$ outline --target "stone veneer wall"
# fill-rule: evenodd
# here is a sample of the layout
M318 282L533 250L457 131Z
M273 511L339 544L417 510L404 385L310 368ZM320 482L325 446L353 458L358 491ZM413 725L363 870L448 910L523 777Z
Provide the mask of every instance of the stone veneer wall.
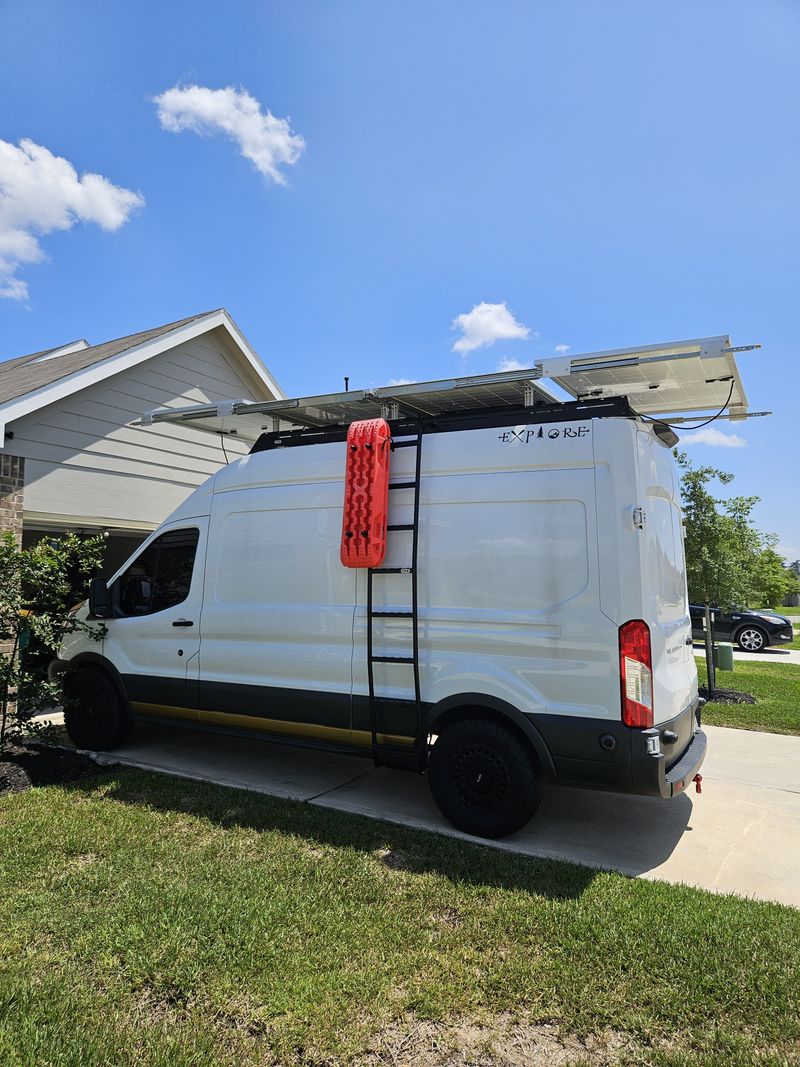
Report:
M21 457L0 453L0 533L9 530L14 533L18 541L21 542L23 522L23 497L25 470L25 459Z

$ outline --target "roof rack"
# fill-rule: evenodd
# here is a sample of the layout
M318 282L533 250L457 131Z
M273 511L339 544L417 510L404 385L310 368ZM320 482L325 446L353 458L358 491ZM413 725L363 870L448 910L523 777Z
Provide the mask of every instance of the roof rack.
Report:
M538 360L527 369L291 399L265 401L228 400L184 407L157 409L142 415L141 426L166 422L187 424L217 434L232 434L253 442L265 431L276 433L294 429L333 429L361 419L383 417L389 420L428 420L441 416L533 408L560 403L560 399L542 380L553 382L575 401L603 400L625 396L634 414L652 417L674 416L670 422L682 422L686 413L707 413L737 420L749 416L749 407L733 353L761 348L759 344L733 348L727 336L708 338Z
M521 425L533 421L539 426L552 422L579 421L603 417L632 418L634 414L625 396L581 401L538 403L531 407L507 405L444 413L428 416L411 416L388 419L393 439L414 435L493 427L508 427L516 433ZM348 427L342 424L325 427L306 427L262 432L250 449L251 453L292 446L343 441L347 439ZM666 429L657 422L656 429Z

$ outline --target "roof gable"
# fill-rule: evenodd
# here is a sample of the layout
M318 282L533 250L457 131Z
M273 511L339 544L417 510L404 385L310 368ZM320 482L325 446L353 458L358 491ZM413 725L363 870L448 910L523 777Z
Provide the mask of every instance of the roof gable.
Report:
M64 353L56 358L41 360L42 356L57 353L58 349L44 350L0 364L0 448L5 425L51 403L138 364L194 337L221 328L252 376L261 382L266 397L282 398L284 394L226 310L218 309L87 348Z
M13 359L0 364L0 406L24 395L152 339L166 334L175 329L212 313L207 312L165 325L57 356L60 346Z

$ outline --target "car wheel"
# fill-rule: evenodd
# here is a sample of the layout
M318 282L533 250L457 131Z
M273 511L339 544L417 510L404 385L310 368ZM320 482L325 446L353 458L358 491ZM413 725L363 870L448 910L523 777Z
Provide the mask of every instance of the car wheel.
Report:
M78 748L96 750L110 750L123 743L129 735L132 725L115 687L108 675L97 670L83 669L68 677L65 684L64 717L65 727L70 738Z
M534 814L542 800L543 780L535 755L513 730L489 719L471 717L454 723L443 730L431 750L428 767L428 776L433 798L442 812L454 826L467 833L488 838L504 837L522 828Z
M762 650L768 643L765 633L757 627L747 626L738 632L736 640L740 648L744 651L757 652Z

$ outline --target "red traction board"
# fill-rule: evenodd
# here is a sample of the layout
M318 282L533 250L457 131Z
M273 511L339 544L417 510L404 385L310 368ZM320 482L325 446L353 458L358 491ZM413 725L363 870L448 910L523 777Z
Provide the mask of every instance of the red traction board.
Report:
M389 465L391 446L391 430L384 418L353 422L348 428L342 535L340 554L342 564L347 567L366 568L379 566L385 558L388 508Z

